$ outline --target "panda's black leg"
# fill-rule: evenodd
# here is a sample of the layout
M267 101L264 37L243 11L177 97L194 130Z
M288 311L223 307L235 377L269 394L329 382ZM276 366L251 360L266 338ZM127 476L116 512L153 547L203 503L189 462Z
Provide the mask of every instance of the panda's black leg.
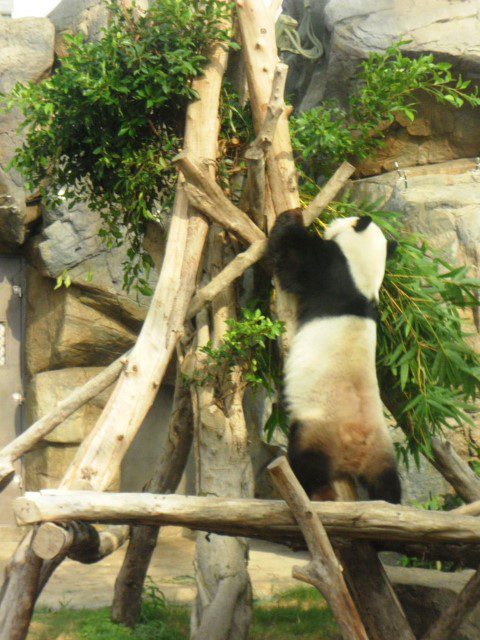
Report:
M392 465L373 478L369 478L369 480L364 482L371 500L383 500L395 504L399 504L401 501L401 484L396 465Z
M310 499L317 500L335 500L335 495L331 485L331 467L329 457L321 451L301 450L298 444L298 432L301 428L300 422L296 422L291 425L289 436L288 451L288 459L294 473Z

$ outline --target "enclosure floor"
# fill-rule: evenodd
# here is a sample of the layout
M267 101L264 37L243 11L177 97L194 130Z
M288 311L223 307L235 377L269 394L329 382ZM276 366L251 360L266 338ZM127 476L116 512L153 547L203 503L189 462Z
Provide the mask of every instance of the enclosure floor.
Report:
M102 607L111 604L115 578L121 566L125 549L121 549L102 561L93 565L84 565L67 560L57 569L40 598L37 606L57 609L61 607L86 608ZM160 537L150 567L149 574L157 584L168 600L178 602L189 602L194 597L193 568L194 540L182 535L181 529L167 528ZM298 585L291 576L292 566L306 560L306 554L291 552L279 545L252 540L249 565L255 598L264 598ZM4 528L0 528L0 567L1 575L20 538L19 530Z

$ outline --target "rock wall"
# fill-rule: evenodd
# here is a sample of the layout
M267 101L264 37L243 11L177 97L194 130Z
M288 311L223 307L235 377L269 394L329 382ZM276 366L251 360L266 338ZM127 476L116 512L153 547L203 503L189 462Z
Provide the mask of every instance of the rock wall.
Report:
M381 52L399 40L409 41L402 48L410 55L432 53L437 60L451 62L454 71L477 83L480 78L480 50L478 38L480 31L480 17L477 0L454 2L447 0L408 0L402 3L389 0L311 0L311 9L314 31L325 45L325 54L317 64L294 59L287 87L293 94L299 109L304 110L320 105L323 100L335 100L345 105L354 82L355 72L360 62L368 57L369 52ZM439 105L432 97L421 94L418 115L414 123L401 118L389 129L383 149L373 158L363 163L360 168L362 175L371 175L393 169L393 162L397 161L401 167L444 162L452 159L475 156L480 153L480 122L477 111L467 106L459 111L448 105ZM283 8L300 21L304 13L303 0L285 0Z

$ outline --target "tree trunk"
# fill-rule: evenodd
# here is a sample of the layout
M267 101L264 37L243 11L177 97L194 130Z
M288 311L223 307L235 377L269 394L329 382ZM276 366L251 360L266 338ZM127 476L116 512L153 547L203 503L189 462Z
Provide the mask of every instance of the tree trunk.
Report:
M215 397L213 389L206 385L192 389L196 416L195 445L197 469L197 493L201 495L237 497L253 496L253 475L248 449L248 438L242 404L243 392L240 375L236 373L234 381L218 391L221 397ZM192 610L191 623L191 636L193 640L246 640L250 625L252 592L247 568L248 546L245 539L198 533L196 546L195 561L197 596ZM226 329L225 320L234 314L232 288L227 288L212 304L214 345L218 345ZM209 270L211 277L220 270L224 263L223 253L224 233L212 227L209 257ZM210 335L205 312L197 316L198 348L207 343Z
M132 527L128 548L120 571L116 579L112 611L112 620L130 627L135 626L139 611L143 585L156 544L160 529L159 525L137 525ZM191 446L193 431L192 403L189 390L185 388L179 369L177 376L173 407L166 439L159 462L146 488L147 492L167 494L175 492L181 479Z

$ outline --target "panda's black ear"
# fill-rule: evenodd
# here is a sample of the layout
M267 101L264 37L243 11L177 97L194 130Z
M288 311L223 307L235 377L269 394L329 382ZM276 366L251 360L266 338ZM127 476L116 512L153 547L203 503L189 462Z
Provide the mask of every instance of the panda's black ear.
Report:
M391 259L394 255L398 246L398 242L395 240L391 239L387 241L387 260Z
M354 227L356 232L360 232L366 229L372 221L371 217L367 215L366 215L359 218Z

